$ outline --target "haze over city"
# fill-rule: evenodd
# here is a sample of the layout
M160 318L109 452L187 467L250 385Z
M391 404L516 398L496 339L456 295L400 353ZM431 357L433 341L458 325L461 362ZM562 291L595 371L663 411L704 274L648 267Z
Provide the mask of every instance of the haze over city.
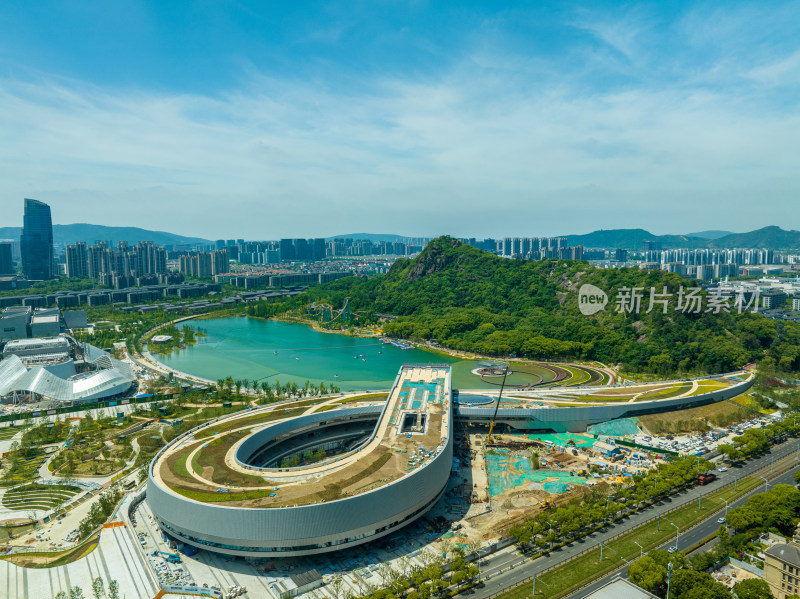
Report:
M560 3L500 10L480 2L455 8L424 3L267 5L197 4L190 8L142 2L36 5L13 2L0 20L0 127L4 141L0 150L0 209L5 227L21 225L21 198L38 198L53 206L53 222L137 226L205 237L267 238L335 235L357 230L419 236L563 235L605 228L643 227L655 233L682 233L711 228L744 231L772 224L795 227L786 217L798 194L797 96L800 67L797 3L697 3L628 5Z

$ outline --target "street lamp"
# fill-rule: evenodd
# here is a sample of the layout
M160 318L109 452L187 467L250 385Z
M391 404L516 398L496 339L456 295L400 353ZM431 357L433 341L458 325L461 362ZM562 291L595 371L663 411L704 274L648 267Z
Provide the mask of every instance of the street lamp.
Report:
M669 523L676 528L676 546L675 544L676 551L676 553L678 549L679 535L679 527L673 523Z
M640 547L640 558L643 557L643 548L638 542L634 541L634 545L635 544Z
M727 500L723 500L725 504L725 516L727 516L728 508L729 510L728 502Z
M757 477L763 480L764 480L765 484L764 492L766 492L768 488L768 479L764 477L759 476Z

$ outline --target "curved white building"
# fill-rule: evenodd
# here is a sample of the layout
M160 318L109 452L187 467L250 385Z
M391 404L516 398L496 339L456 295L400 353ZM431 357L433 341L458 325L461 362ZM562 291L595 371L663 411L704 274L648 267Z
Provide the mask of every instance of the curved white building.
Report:
M76 362L69 353L59 354L57 359L53 359L54 353L46 354L41 361L41 365L37 365L36 354L28 352L21 355L9 354L0 362L0 399L7 401L28 396L34 396L42 399L67 402L78 402L95 401L124 394L132 388L136 379L129 365L111 357L108 353L86 343L71 346L63 336L65 347L79 350L82 358L81 364L88 369L80 373L76 371ZM31 342L39 340L24 340Z
M287 417L283 410L245 412L191 431L162 450L150 465L146 499L161 528L178 541L220 553L258 557L283 557L309 555L357 546L395 532L424 515L444 493L451 470L453 451L452 409L449 365L404 365L384 406L347 407ZM338 455L306 466L274 466L282 456L333 443L340 443ZM205 464L208 459L215 465L198 473L193 463ZM256 425L272 414L277 417L265 427Z

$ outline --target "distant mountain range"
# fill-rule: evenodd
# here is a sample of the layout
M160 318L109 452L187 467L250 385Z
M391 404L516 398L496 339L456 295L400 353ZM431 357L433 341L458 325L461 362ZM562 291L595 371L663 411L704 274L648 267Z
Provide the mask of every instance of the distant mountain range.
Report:
M660 241L662 249L679 248L734 248L787 250L791 249L800 250L800 231L784 230L777 226L770 226L746 233L732 233L724 231L709 231L687 235L655 235L643 229L625 229L601 230L583 235L567 235L568 245L583 245L584 247L613 248L640 250L644 240Z
M714 240L729 235L734 234L730 231L718 230L709 230L700 232L686 234L687 237L698 237L706 239L710 239Z
M740 233L718 230L711 230L683 235L655 235L644 229L620 229L600 230L581 235L566 235L568 245L582 245L588 248L616 248L640 250L644 240L659 241L663 249L679 248L761 248L777 250L800 250L800 231L782 229L777 226L770 226L750 232ZM114 227L81 223L65 225L53 225L54 243L64 245L82 241L92 244L98 241L107 241L113 244L123 241L133 244L143 241L151 241L159 245L172 245L210 243L207 239L180 235L162 231L154 231L133 227ZM380 242L391 242L407 240L409 236L393 234L353 233L333 236L325 239L347 238ZM0 227L0 239L11 239L19 243L20 227Z
M168 245L206 243L209 241L201 238L183 236L167 232L157 231L152 231L134 227L114 227L81 223L64 225L53 225L54 244L72 244L79 241L84 241L90 244L100 241L107 241L113 244L123 241L133 244L143 241L150 241L159 245ZM19 243L21 227L0 227L0 239L11 239Z

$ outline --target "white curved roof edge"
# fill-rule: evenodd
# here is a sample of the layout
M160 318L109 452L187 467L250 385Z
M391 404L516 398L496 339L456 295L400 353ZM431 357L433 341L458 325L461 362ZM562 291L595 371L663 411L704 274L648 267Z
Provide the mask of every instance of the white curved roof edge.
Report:
M83 401L111 396L121 393L128 389L135 379L132 370L128 364L112 358L105 352L86 343L91 362L104 368L87 377L74 380L67 380L59 377L41 367L26 368L18 356L11 356L0 362L0 398L14 393L34 393L49 399L60 401Z

